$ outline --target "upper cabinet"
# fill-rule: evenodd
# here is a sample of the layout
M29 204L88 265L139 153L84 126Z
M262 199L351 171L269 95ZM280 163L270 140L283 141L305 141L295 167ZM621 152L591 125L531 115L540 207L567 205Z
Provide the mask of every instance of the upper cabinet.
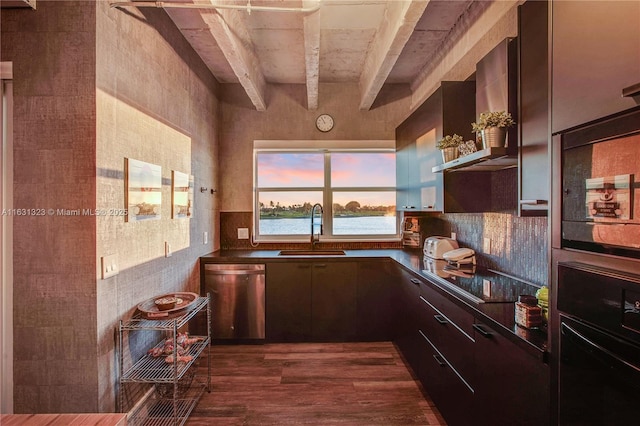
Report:
M548 18L548 1L528 1L519 7L518 50L518 86L519 90L518 97L519 133L520 147L518 155L519 167L519 212L520 216L547 215L549 194L549 165L548 148L549 128L548 107L549 101Z
M396 129L397 181L397 209L407 211L447 211L443 190L443 174L432 173L432 168L442 162L441 152L435 148L435 143L445 135L459 134L466 139L474 139L470 124L475 120L475 82L442 82L440 87Z
M585 2L563 1L555 1L551 3L552 41L552 133L558 132L637 106L640 101L640 39L640 1L591 1Z

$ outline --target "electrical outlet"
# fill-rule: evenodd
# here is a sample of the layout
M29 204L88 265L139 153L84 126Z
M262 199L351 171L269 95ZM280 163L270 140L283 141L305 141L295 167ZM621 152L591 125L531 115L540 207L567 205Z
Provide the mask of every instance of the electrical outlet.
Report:
M457 236L458 235L454 232L451 232L451 239L452 239L456 240Z
M101 257L102 279L108 278L118 274L119 272L117 261L117 255L113 254L114 255L110 255Z
M240 239L238 240L245 239L243 240L249 239L249 229L247 228L237 228L238 239Z
M204 231L203 236L203 244L208 244L208 232L206 231Z
M484 279L483 280L483 296L486 298L491 298L492 294L492 283L490 280Z
M171 257L172 255L171 244L170 246L169 242L165 242L165 257Z
M483 251L486 254L491 254L491 239L489 238L484 238Z

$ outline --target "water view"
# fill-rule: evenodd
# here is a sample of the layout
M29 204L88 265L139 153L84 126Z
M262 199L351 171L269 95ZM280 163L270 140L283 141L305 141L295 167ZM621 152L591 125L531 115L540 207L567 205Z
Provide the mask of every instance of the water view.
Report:
M334 235L396 235L396 216L355 216L353 217L336 217L333 219ZM295 218L260 219L260 235L280 235L285 234L306 235L310 235L310 217ZM319 224L319 218L316 218L316 223ZM320 228L316 227L316 232Z

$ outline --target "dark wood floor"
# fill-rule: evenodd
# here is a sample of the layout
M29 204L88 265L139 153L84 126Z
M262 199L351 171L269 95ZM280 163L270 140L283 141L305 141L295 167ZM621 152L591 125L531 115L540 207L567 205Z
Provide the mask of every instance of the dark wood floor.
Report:
M408 370L394 345L389 342L370 343L282 344L213 346L211 350L212 372L212 392L205 393L186 424L190 426L203 425L324 425L328 424L351 425L445 425L444 421L432 402Z

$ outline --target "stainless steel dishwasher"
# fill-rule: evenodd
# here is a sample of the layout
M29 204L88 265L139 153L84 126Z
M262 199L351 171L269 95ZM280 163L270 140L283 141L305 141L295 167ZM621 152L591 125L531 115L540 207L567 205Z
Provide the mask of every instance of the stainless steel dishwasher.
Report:
M265 339L265 264L204 264L204 283L203 294L210 293L212 306L211 327L211 334L212 340L240 339Z

